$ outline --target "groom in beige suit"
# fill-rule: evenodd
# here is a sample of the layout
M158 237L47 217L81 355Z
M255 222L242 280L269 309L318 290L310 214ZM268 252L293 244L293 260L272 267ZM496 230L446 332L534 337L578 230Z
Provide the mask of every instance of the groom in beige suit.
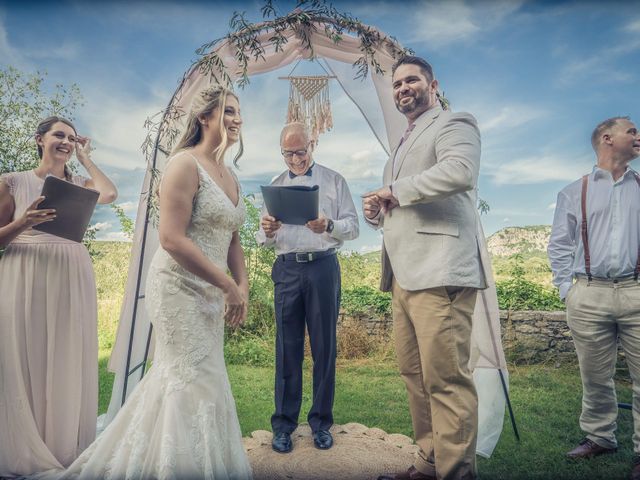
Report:
M480 158L480 136L474 116L466 113L455 113L441 108L438 95L438 83L429 64L419 57L405 56L393 66L393 95L397 108L408 119L408 128L384 168L383 187L364 196L363 209L366 222L384 229L381 290L392 292L395 343L400 372L406 384L415 437L420 450L415 464L403 473L379 476L379 479L474 479L476 475L475 451L477 434L477 395L468 365L473 315L477 290L486 287L477 242L476 188Z

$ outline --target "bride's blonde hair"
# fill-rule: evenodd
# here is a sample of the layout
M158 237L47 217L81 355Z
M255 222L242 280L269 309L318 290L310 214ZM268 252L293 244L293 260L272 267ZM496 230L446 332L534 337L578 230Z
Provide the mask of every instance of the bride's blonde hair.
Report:
M186 148L193 147L201 141L202 137L202 125L200 119L210 115L215 109L219 109L218 114L219 131L221 140L219 145L213 151L216 163L220 163L228 146L228 138L223 119L224 117L227 97L231 95L238 100L238 97L230 90L220 85L214 85L204 89L196 95L192 103L184 133L172 153L174 154ZM240 134L239 141L239 150L232 161L237 168L237 163L243 152L243 140Z

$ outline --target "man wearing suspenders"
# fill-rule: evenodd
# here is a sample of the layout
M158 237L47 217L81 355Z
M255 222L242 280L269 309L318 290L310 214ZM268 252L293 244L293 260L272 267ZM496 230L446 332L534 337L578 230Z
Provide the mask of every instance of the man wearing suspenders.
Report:
M625 353L630 374L633 382L634 462L631 479L640 480L640 199L640 175L629 167L629 162L640 155L640 134L628 117L614 117L600 123L593 132L591 142L597 156L597 164L590 174L564 188L558 195L548 252L555 285L566 304L567 318L578 357L583 388L583 396L580 426L586 435L576 448L566 454L571 458L587 458L617 450L615 433L618 408L613 377L617 355L618 338Z

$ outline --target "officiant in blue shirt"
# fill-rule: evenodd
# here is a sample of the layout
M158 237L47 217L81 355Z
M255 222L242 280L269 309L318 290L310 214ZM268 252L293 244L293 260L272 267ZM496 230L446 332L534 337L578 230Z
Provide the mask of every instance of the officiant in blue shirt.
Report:
M277 257L272 270L276 327L275 411L271 419L273 434L272 448L278 453L287 453L293 449L291 433L296 429L302 401L302 366L304 354L305 323L308 331L313 360L313 402L307 419L313 433L314 445L321 450L331 448L333 440L329 430L333 423L332 411L335 386L336 326L339 311L341 286L340 269L336 253L345 240L356 239L359 233L358 216L346 181L340 174L313 161L313 143L305 125L297 122L288 124L283 128L280 139L281 151L288 168L271 183L275 186L299 185L319 187L319 217L305 225L283 224L268 214L264 208L257 239L262 246L275 248Z

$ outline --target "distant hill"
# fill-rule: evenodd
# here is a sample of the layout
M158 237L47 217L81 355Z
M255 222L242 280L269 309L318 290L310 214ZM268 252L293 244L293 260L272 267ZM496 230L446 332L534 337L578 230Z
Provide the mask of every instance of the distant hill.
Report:
M543 253L546 257L546 252L551 230L551 226L547 225L536 225L538 226L514 227L507 227L493 234L487 239L488 249L493 256L509 256L517 253L526 254L538 254Z
M507 227L492 234L487 240L488 249L492 256L497 257L508 257L517 253L524 254L527 256L540 256L546 258L546 252L551 230L551 225L533 225L535 226L515 227ZM380 250L365 253L363 256L370 261L379 261L380 257Z

